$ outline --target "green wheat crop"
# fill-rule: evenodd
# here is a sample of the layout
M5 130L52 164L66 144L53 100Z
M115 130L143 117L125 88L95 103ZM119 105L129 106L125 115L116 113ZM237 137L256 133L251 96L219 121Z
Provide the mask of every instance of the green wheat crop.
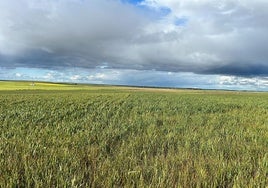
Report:
M268 93L261 93L202 91L143 89L84 86L43 86L38 89L30 89L26 86L16 90L14 85L9 89L2 89L0 95L0 187L268 187Z

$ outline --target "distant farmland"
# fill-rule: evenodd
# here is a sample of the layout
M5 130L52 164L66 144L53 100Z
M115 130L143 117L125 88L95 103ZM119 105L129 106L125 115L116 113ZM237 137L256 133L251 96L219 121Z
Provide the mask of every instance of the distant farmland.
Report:
M234 92L168 89L138 88L42 83L38 82L33 85L29 82L0 82L0 187L268 187L268 93Z

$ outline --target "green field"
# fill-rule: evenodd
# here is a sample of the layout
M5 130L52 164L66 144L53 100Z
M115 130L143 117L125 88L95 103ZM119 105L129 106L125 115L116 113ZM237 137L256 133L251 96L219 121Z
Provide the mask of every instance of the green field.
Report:
M57 84L37 82L33 87L30 82L0 82L0 187L153 187L268 187L268 93L233 92L192 90L150 89L105 86Z

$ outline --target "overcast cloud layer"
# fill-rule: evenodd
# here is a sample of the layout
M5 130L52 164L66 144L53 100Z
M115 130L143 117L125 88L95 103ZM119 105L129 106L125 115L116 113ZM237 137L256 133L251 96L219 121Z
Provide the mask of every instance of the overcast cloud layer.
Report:
M144 0L137 4L132 4L127 1L113 0L10 0L0 0L0 67L11 69L19 67L30 68L39 68L59 70L70 67L95 69L99 67L113 69L142 70L153 70L165 72L191 72L197 74L248 77L268 77L268 23L268 0L200 0Z

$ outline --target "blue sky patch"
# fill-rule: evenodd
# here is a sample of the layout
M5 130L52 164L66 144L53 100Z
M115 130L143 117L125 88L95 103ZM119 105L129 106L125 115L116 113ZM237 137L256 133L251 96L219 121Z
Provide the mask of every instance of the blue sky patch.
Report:
M143 1L144 0L122 0L122 2L125 2L136 5Z
M159 13L159 16L163 17L171 13L171 9L166 7L161 7L158 11L157 9L158 15Z
M132 4L146 12L148 13L146 14L152 15L150 16L156 19L161 19L161 18L166 16L171 13L171 9L167 7L163 7L155 9L156 8L149 7L145 5L139 4L145 0L120 0L124 3L127 3Z
M188 22L188 19L185 17L179 17L181 18L177 18L174 20L174 24L177 26L186 26Z

